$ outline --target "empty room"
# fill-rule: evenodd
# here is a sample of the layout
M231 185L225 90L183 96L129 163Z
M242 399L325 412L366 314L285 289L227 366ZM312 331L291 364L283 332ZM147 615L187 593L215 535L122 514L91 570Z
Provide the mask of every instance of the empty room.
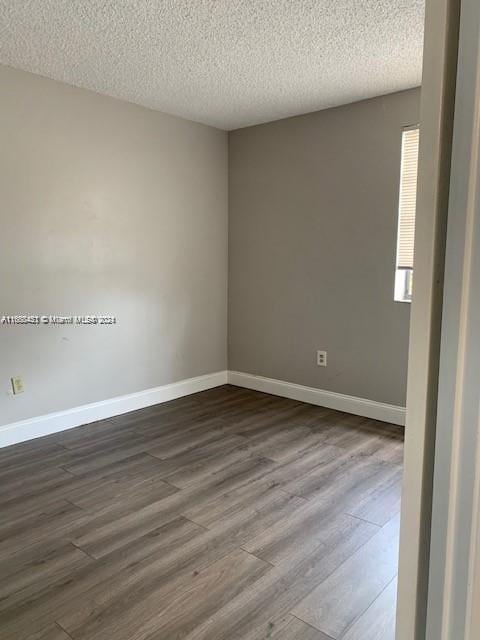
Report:
M477 8L467 0L423 0L248 0L104 0L0 0L0 48L0 638L12 640L474 640L475 530L475 496L480 494L475 425L475 364L460 354L476 354L474 322L475 216L475 68Z

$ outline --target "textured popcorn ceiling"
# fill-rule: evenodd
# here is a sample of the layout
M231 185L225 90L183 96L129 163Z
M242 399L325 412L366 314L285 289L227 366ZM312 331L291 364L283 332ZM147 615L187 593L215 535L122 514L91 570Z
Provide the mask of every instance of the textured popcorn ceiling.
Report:
M232 129L350 102L419 85L421 80L424 0L0 0L0 62L15 67L225 129Z

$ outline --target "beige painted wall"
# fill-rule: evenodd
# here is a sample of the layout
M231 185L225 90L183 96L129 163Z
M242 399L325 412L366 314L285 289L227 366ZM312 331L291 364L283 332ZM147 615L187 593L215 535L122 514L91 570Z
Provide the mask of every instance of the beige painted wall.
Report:
M419 89L236 131L229 134L229 368L387 403L405 406L410 305L393 301L401 134L402 127L419 121ZM328 368L316 367L316 349L328 350Z
M117 396L226 368L227 226L227 136L224 132L0 66L0 106L0 314L115 314L119 323L112 327L0 326L0 424ZM26 392L13 398L8 394L10 376L23 376Z

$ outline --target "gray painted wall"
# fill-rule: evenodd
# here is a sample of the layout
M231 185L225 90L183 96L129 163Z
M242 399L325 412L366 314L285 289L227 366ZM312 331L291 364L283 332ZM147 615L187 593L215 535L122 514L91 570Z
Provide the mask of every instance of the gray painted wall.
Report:
M0 314L115 314L119 324L109 327L0 326L0 424L92 402L226 368L227 252L227 133L4 67L0 67L0 198ZM23 376L26 390L15 398L8 395L10 376Z
M416 89L315 113L235 131L229 134L229 368L383 402L405 406L410 305L393 301L393 295L402 127L418 122L420 90ZM316 349L328 350L328 368L316 366Z

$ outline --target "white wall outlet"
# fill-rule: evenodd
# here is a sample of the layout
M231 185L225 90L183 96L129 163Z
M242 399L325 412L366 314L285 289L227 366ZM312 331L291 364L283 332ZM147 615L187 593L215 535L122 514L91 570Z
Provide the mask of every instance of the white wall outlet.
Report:
M326 367L327 365L327 352L318 350L317 353L317 366Z
M12 377L11 380L12 390L14 395L16 395L24 392L24 386L22 378L17 376L18 377Z

